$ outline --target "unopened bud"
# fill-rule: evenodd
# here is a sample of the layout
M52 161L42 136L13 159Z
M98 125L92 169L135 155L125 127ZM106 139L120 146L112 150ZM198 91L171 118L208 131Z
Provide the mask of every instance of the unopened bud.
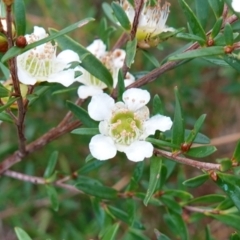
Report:
M25 37L23 36L19 36L18 38L17 36L16 42L15 42L17 47L21 48L25 48L23 47L27 46L27 41Z
M7 38L5 36L1 35L0 36L0 51L1 53L5 53L8 49L8 45Z

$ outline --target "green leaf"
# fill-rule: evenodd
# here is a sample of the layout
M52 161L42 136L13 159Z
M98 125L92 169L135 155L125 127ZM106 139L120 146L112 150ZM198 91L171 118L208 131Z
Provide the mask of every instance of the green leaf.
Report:
M72 91L76 92L78 88L76 87L71 87L73 88L67 87L69 88L66 88L59 90L53 92L52 95L56 95L65 93L72 92Z
M212 204L218 203L226 199L227 198L223 195L217 194L210 194L208 195L202 196L192 199L186 203L189 204L209 204L207 205Z
M209 179L209 175L208 174L204 174L199 176L198 176L187 180L183 182L183 186L184 185L188 187L195 188L201 185L206 181Z
M159 95L156 94L153 99L153 105L152 114L154 115L159 114L163 115L164 113L164 108L161 100L159 96Z
M239 231L240 230L240 226L239 221L240 223L240 217L239 215L231 214L221 215L223 214L216 214L206 213L204 214L218 220L219 221L223 222L223 223L232 227Z
M0 68L2 72L2 73L4 76L4 78L5 80L9 79L10 75L10 71L9 70L1 61L0 63Z
M14 123L13 119L7 114L7 113L4 112L0 113L0 120L4 122Z
M13 9L14 16L15 22L14 20L16 29L17 36L23 36L25 35L26 27L26 18L25 5L24 0L14 0Z
M128 41L126 47L126 64L128 68L129 66L129 69L134 61L135 56L137 48L137 38L135 38L131 41Z
M140 162L138 162L135 167L133 173L132 178L134 181L134 182L138 183L140 180L142 176L144 168L144 161Z
M113 83L112 75L110 73L107 68L103 65L101 61L96 58L96 57L80 44L69 37L65 35L66 36L61 36L54 40L58 43L58 46L62 49L68 49L73 51L77 53L79 56L81 60L81 66L92 75L94 76L101 81L105 83L108 87L112 87ZM49 31L51 35L55 35L58 31L54 29L50 28ZM95 70L98 69L98 71Z
M156 236L157 240L171 240L171 239L156 229L154 229L154 232Z
M117 194L118 192L114 189L109 187L103 186L98 185L90 183L77 183L75 186L82 191L87 194L104 199L115 199L117 198Z
M30 238L30 236L22 229L18 227L15 227L14 229L16 234L18 238L18 240L32 240L32 238Z
M177 145L166 141L161 140L148 137L146 140L147 141L159 147L163 147L163 146L172 148L176 149L180 149L181 148Z
M149 52L145 50L141 49L141 51L143 54L147 59L147 60L153 64L153 66L157 68L160 67L160 63L159 62L154 55Z
M176 197L184 200L188 200L193 198L193 196L188 192L180 190L172 189L167 189L169 190L164 190L164 195L169 196Z
M188 156L197 158L201 158L206 157L210 155L216 151L217 150L215 146L198 146L200 147L195 147L190 149L190 150L185 153Z
M224 28L224 34L226 45L232 46L234 41L233 32L231 25L228 23L227 22Z
M228 197L226 198L224 199L226 200L224 200L220 203L219 204L216 208L216 209L221 210L225 210L233 207L234 205L233 201Z
M240 212L240 180L239 176L236 176L219 172L218 174L217 172L217 179L215 182L230 198L238 209Z
M168 59L169 61L180 60L194 58L204 57L208 56L219 55L225 54L224 49L222 46L212 46L214 47L202 48L185 52L177 54L172 56Z
M118 101L122 101L122 96L125 90L124 76L123 75L122 69L121 68L118 72L118 81L117 85L118 97Z
M9 107L15 102L16 102L18 98L10 98L6 104L2 106L0 106L0 113Z
M205 39L202 38L196 35L188 33L179 33L175 36L178 38L192 41L196 41L202 43L202 44L205 43Z
M36 42L32 43L28 45L24 48L13 47L8 50L3 57L2 56L1 62L5 62L10 59L27 51L40 45L51 41L55 39L60 36L64 35L72 31L85 25L89 22L95 20L92 18L86 18L63 29L64 30L59 31L55 34L53 34Z
M78 172L80 174L86 174L94 170L99 168L100 167L104 164L105 164L105 161L93 160L91 161L90 161L85 164L84 165L84 166L79 169Z
M232 160L239 163L240 161L240 140L238 141L233 154Z
M9 97L10 93L11 92L0 83L0 98Z
M188 235L188 231L187 230L186 225L181 215L176 214L169 211L169 214L164 215L164 219L167 224L170 228L173 233L178 236L179 236L179 240L180 239L188 240L189 239Z
M211 38L213 38L214 39L219 33L220 32L223 21L223 18L221 17L218 19L217 20L213 27L211 34Z
M36 87L35 90L34 94L27 95L27 99L29 100L29 106L33 104L37 99L49 90L50 90L50 86L38 86L40 87Z
M232 166L232 160L231 160L228 158L223 158L221 159L217 159L217 163L218 161L221 165L220 170L224 172L224 171L228 171Z
M150 164L150 176L148 188L144 201L144 205L147 206L149 201L153 194L159 181L160 173L162 165L162 159L161 159L157 157L151 157Z
M219 19L217 18L221 17L223 11L224 5L224 0L208 0L209 4L212 9L214 13L216 18Z
M73 129L75 130L71 131L71 133L81 135L88 135L92 136L98 134L99 134L99 129L97 128L76 128L78 129Z
M47 192L47 194L50 200L52 207L54 211L58 211L59 207L59 204L57 192L55 188L53 186L49 185L45 185Z
M226 62L232 67L240 73L240 59L239 61L238 56L232 54L232 55L229 54L224 56L224 61Z
M184 119L182 113L179 97L178 90L177 88L174 89L175 95L175 105L174 118L172 130L172 144L179 146L179 148L184 141ZM178 149L178 148L173 148L174 151Z
M200 23L195 15L187 3L183 0L179 0L181 6L184 12L189 24L191 29L193 33L194 34L202 38L206 41L207 38L206 37L205 32L202 27Z
M101 239L104 240L114 240L116 236L119 226L119 223L115 223L115 224L109 227Z
M185 141L188 144L192 143L195 139L203 124L205 120L206 116L206 114L202 114L204 115L201 115L195 123L194 126L193 130L191 130L191 131L187 137Z
M48 178L51 177L54 171L58 158L58 151L54 151L51 155L48 162L47 166L44 173L44 178Z
M240 240L240 235L237 233L233 233L232 235L231 233L230 240Z
M211 234L209 226L206 226L205 231L205 240L213 240L213 237L212 239Z
M80 107L69 101L67 101L67 106L69 109L69 110L73 112L76 117L82 121L83 125L84 125L90 128L94 128L98 127L98 123L96 121L92 120L88 114L88 112L84 109Z
M196 16L199 21L200 22L202 27L205 28L209 20L209 13L210 7L207 1L197 0L195 1L196 11Z
M114 2L113 1L111 5L112 7L113 11L117 19L121 25L124 29L129 30L131 29L131 24L124 10L118 3Z
M116 24L116 21L117 23L114 13L113 15L113 10L110 4L109 4L105 2L103 3L102 4L102 8L104 12L107 17L112 23Z
M130 219L128 214L120 209L117 208L112 206L108 205L107 210L116 218L128 224L129 226L130 224Z
M161 196L160 200L168 209L177 214L181 215L182 213L182 209L181 207L175 200L168 196L162 195L164 196Z

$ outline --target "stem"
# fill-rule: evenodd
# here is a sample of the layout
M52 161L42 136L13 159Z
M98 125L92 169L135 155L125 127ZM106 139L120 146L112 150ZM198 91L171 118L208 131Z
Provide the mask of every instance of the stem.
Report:
M17 100L18 110L18 115L16 125L18 134L19 150L19 155L25 156L26 152L25 142L26 140L24 134L24 120L26 112L26 110L24 106L23 100L20 89L20 86L17 74L17 69L16 58L11 58L8 63L13 83L15 94L18 98ZM7 29L8 49L9 49L14 46L14 43L12 33L12 13L11 15L12 10L12 6L10 5L11 6L6 6L6 11Z
M169 152L162 150L158 149L154 149L154 151L155 155L160 156L162 156L174 161L187 165L197 168L201 170L208 170L206 171L213 170L219 170L220 172L221 166L222 165L218 164L205 162L202 162L187 158L179 156L175 156L175 155Z

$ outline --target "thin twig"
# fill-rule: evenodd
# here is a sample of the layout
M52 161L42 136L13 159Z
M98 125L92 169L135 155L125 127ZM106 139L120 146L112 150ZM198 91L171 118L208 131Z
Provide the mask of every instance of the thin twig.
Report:
M187 158L186 157L176 156L170 152L169 152L162 150L158 149L154 149L154 151L155 155L160 156L162 156L174 161L187 165L197 168L201 170L208 170L206 171L213 170L221 170L221 164L210 163L206 162L202 162Z

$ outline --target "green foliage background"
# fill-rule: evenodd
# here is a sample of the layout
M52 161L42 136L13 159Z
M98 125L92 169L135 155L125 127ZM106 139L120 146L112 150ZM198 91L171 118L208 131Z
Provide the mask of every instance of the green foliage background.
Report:
M97 239L98 234L108 223L121 222L117 239L155 239L154 227L176 240L175 235L163 220L163 215L168 211L165 206L155 206L151 204L146 208L141 200L124 199L120 198L113 202L107 201L105 207L103 202L100 208L96 207L98 200L83 194L78 194L57 188L60 204L59 211L55 212L51 207L44 186L19 181L3 176L0 182L0 239L9 240L17 239L13 230L15 226L22 227L34 240L51 239ZM210 138L215 138L239 132L240 112L239 108L240 94L240 80L239 73L230 67L215 65L203 59L195 59L175 69L165 73L154 82L145 87L151 91L151 95L159 94L164 103L166 114L173 118L174 108L174 87L178 85L182 106L186 120L187 128L191 129L195 121L201 114L206 113L207 117L202 132ZM31 33L34 25L61 29L77 21L87 17L93 17L97 20L84 27L71 33L70 36L83 45L88 46L99 34L98 23L104 15L101 5L103 1L99 0L38 0L34 1L26 0L27 19L28 21L27 32ZM36 152L20 163L14 166L13 170L22 172L29 175L43 176L49 158L53 151L59 150L59 156L56 168L59 172L59 176L70 174L85 165L85 158L89 154L88 145L90 137L83 137L69 133ZM66 100L76 101L77 97L76 90L63 94L51 94L64 87L56 84L50 87L47 92L30 107L27 115L26 126L26 137L29 142L39 137L57 124L67 112ZM82 175L98 180L108 187L117 184L124 189L137 164L127 160L124 155L118 154L117 158L107 161L100 167L88 173ZM205 239L205 227L207 223L214 238L220 240L226 239L234 230L220 222L208 217L184 211L182 217L188 225L190 239ZM223 193L209 180L198 188L190 189L182 184L184 180L199 175L201 171L178 164L167 182L167 187L180 190L187 190L195 197L216 193ZM2 159L17 148L15 129L11 124L4 123L0 128L0 158ZM108 204L127 212L136 209L136 215L138 227L128 235L128 224L122 220L113 219L109 213L104 221L103 214L104 210ZM171 38L167 41L162 43L159 50L154 49L148 50L160 61L169 54L184 46L188 42L175 38ZM186 27L186 19L177 1L171 0L171 12L168 19L167 24L176 28ZM154 67L141 51L138 51L131 73L150 71ZM230 157L235 145L230 138L222 144L217 145L218 152L205 160L210 161L219 157ZM143 175L139 183L141 190L146 192L149 175L149 161L145 159ZM214 21L214 15L209 11L209 17L206 23L206 30L210 30ZM115 27L116 31L110 40L111 47L121 34L121 30ZM194 8L195 1L186 1ZM240 29L239 21L235 24L235 28ZM143 224L145 230L141 230ZM72 85L77 88L78 84Z

